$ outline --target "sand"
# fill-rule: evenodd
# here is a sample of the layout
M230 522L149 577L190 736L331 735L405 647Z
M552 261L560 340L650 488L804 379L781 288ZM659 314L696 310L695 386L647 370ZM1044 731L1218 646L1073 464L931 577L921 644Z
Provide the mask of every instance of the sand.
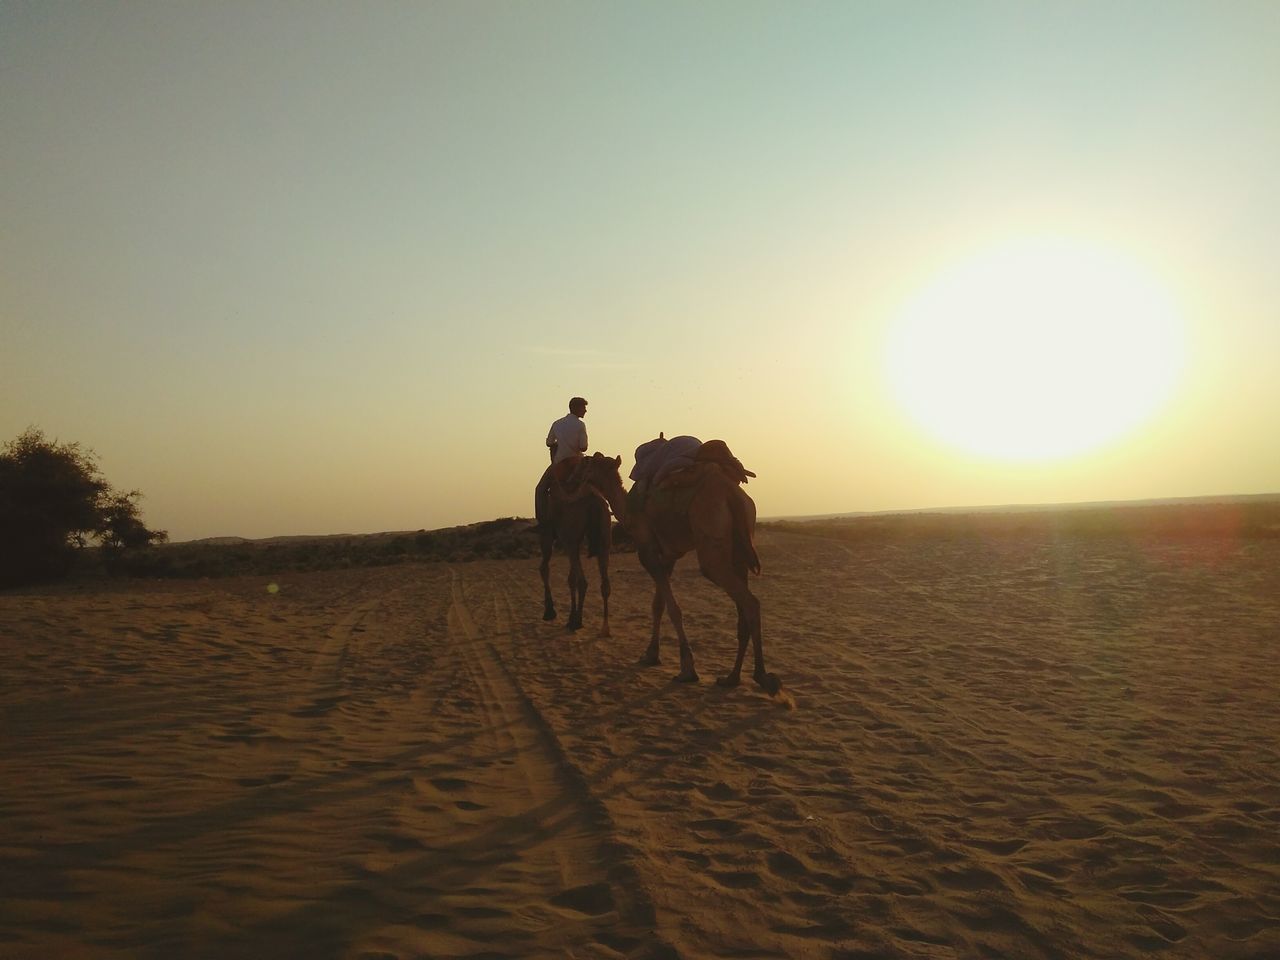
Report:
M0 956L20 958L761 957L1264 958L1280 953L1280 538L883 537L863 542L764 530L760 539L766 656L788 695L772 700L749 683L729 691L712 684L733 656L731 605L685 562L676 583L703 683L677 686L675 644L665 640L662 667L637 666L648 637L649 588L632 554L614 556L613 638L599 639L595 569L583 633L543 623L535 560L483 561L190 582L104 582L0 593Z

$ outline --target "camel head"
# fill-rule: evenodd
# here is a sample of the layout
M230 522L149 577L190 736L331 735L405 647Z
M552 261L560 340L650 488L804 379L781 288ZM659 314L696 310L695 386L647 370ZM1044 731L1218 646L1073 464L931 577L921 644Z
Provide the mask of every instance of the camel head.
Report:
M583 483L589 485L607 501L611 510L620 523L625 523L626 509L626 497L620 474L622 459L620 455L612 458L598 452L586 459L583 476Z

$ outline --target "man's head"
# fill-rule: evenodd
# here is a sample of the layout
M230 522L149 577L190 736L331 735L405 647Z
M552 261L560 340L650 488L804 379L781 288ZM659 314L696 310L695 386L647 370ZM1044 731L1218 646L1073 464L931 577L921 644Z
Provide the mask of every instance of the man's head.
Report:
M573 397L569 402L569 412L574 415L580 418L586 415L587 409L587 401L581 397Z

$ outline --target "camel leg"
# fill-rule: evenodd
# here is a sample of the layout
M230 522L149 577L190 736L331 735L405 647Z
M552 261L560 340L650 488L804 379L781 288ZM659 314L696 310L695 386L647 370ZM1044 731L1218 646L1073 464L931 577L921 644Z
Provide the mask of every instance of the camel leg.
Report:
M738 644L735 662L733 669L729 675L717 679L717 684L724 686L736 686L739 681L740 673L744 658L747 645L751 635L750 620L746 610L739 606L737 612L737 636Z
M758 600L748 590L743 600L734 599L738 607L738 627L737 632L738 644L734 665L730 673L718 679L717 683L723 686L737 686L740 681L740 675L748 642L753 636L758 636L758 632L753 629L753 622L758 624L760 611ZM760 660L757 658L757 682L759 682Z
M730 687L739 685L748 639L753 643L754 665L753 680L771 696L781 690L781 681L776 675L767 673L764 666L761 630L761 609L758 599L748 589L745 570L739 570L724 558L730 555L709 545L708 549L699 549L701 573L725 591L734 602L738 613L737 635L738 643L734 666L730 672L717 680L717 684Z
M554 541L552 536L543 534L540 539L541 553L540 574L544 589L544 608L543 621L550 621L556 619L556 612L550 585L550 563Z
M588 583L580 556L576 565L577 571L576 593L575 597L577 613L576 622L578 628L582 627Z
M775 695L782 689L782 682L776 674L765 672L762 642L762 627L759 606L757 601L756 613L752 627L753 656L754 662L753 678L757 684L770 695Z
M676 677L676 681L689 683L698 682L699 678L694 665L694 658L683 627L682 613L675 599L671 589L669 575L665 575L656 583L670 620L678 638L681 668Z
M587 583L582 567L580 551L576 549L569 550L570 568L568 577L571 599L571 613L565 628L569 631L576 631L582 627L582 615Z
M640 665L651 666L660 665L659 643L661 618L665 608L662 592L657 588L655 580L655 588L651 606L652 619L651 640L649 647L639 661Z
M753 646L753 678L757 685L771 696L778 694L782 687L782 681L776 674L767 672L764 663L762 636L762 619L759 601L751 594L754 610L749 609L749 621L750 633ZM742 652L740 648L739 655L739 667L741 663Z
M609 599L611 592L611 584L608 571L609 559L608 549L604 548L597 558L600 581L600 590L602 602L602 622L598 636L608 639L611 635L609 625Z
M651 605L652 622L651 629L651 641L644 655L640 658L639 663L645 666L655 666L661 663L659 652L661 619L666 606L663 593L659 586L659 581L665 578L669 580L675 564L666 562L651 549L640 548L639 555L641 564L651 577L654 583L654 593Z

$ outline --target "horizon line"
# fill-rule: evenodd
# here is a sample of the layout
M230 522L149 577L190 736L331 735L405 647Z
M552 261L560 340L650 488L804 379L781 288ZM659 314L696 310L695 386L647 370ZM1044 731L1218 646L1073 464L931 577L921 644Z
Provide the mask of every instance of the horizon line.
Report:
M1254 493L1227 493L1189 496L1083 501L1039 502L891 508L886 510L824 512L811 514L795 514L759 516L757 523L800 522L831 519L939 513L1044 511L1098 508L1113 506L1152 506L1200 503L1223 503L1256 500L1280 500L1280 491ZM504 520L521 520L533 523L532 518L515 516L489 518L428 529L420 528L358 532L275 534L259 537L249 537L233 534L219 534L167 542L167 546L204 543L221 540L251 543L291 539L325 539L347 537L392 536L456 529Z

